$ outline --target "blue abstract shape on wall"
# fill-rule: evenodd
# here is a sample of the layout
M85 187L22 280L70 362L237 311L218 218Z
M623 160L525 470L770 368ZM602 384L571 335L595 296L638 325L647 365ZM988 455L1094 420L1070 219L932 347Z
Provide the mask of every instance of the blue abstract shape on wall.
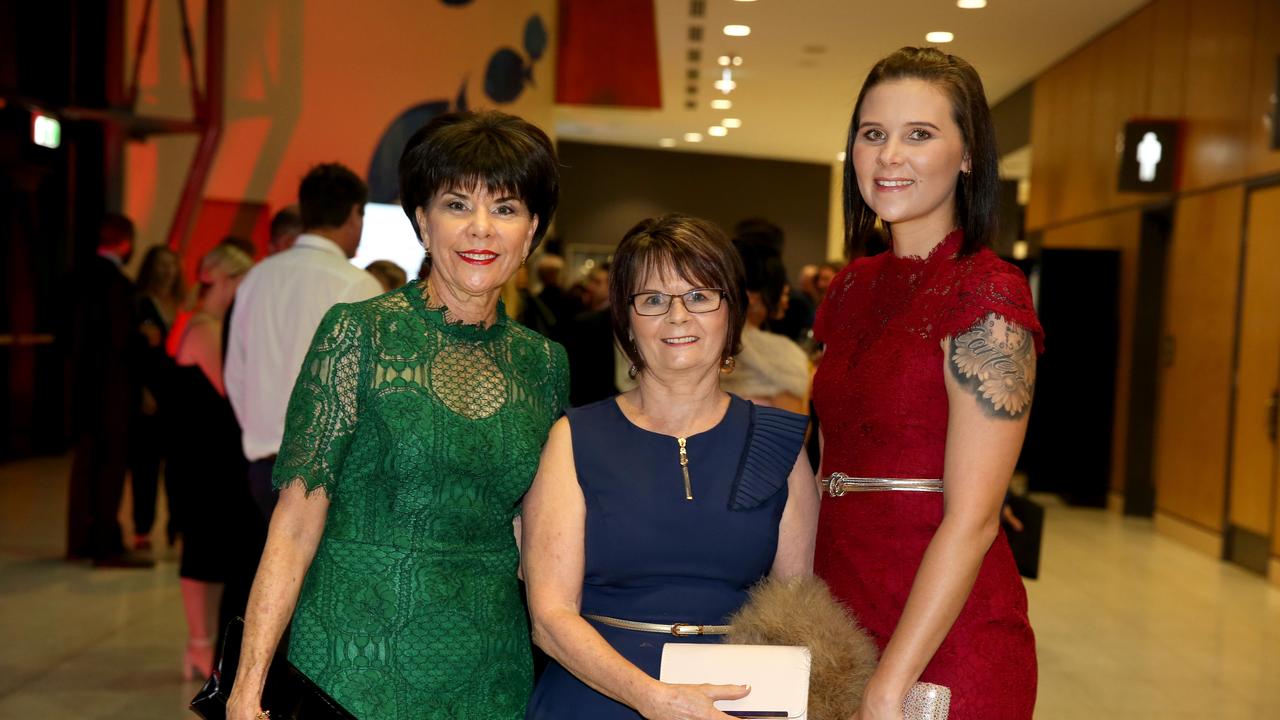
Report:
M414 106L403 112L395 119L383 134L375 150L368 172L369 201L377 203L395 203L399 197L398 170L400 157L410 137L419 129L436 117L451 110L467 110L466 85L465 79L457 97L453 102L446 100L434 100Z
M548 36L545 26L539 15L534 15L527 21L524 32L524 49L534 61L540 60L547 47Z
M527 69L523 57L516 51L509 48L501 48L491 57L486 70L484 87L486 95L496 103L510 103L519 97L527 80L531 80L531 65Z

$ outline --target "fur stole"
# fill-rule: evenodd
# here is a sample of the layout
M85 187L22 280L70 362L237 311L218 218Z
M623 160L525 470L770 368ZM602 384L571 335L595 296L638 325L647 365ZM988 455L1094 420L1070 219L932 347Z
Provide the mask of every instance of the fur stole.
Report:
M784 580L765 580L751 590L748 602L729 619L732 629L725 639L727 643L805 646L810 649L812 660L809 690L808 717L812 720L843 720L850 717L860 706L864 689L878 661L878 647L860 627L850 611L834 599L825 583L817 577L798 577Z

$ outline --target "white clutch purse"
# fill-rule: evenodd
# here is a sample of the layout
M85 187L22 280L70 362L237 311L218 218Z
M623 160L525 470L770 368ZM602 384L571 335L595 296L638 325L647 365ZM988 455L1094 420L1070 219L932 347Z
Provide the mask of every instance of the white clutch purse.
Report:
M749 685L752 691L742 699L715 701L716 708L729 715L740 718L781 718L807 720L811 656L808 648L792 646L667 643L663 649L659 680L674 684L716 684ZM949 688L934 684L917 682L912 686L903 702L904 720L947 720L951 696Z
M729 715L740 718L772 718L807 719L810 660L809 648L790 646L666 643L663 649L659 680L673 684L720 684L749 685L752 691L742 699L715 701L716 708Z

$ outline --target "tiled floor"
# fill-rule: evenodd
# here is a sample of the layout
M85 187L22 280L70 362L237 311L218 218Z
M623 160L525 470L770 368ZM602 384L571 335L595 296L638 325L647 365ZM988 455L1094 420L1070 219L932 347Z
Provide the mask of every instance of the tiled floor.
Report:
M1041 580L1028 583L1033 624L1039 637L1040 685L1037 718L1048 720L1161 718L1280 718L1280 591L1253 574L1200 555L1153 533L1151 523L1105 512L1049 506ZM44 459L0 466L0 718L148 719L189 717L184 704L197 688L181 681L178 669L184 634L175 563L171 557L150 571L99 570L60 561L64 528L66 460Z

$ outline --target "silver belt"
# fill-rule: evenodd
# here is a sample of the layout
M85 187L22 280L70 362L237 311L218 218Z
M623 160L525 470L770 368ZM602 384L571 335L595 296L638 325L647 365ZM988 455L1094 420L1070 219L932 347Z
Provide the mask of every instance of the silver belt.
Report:
M664 624L633 621L592 614L584 614L583 617L593 620L602 624L622 629L644 632L672 635L678 637L683 637L705 635L723 635L728 633L732 626L728 625L700 625L685 623Z
M942 479L886 478L853 477L841 472L833 472L822 481L823 487L831 497L839 497L849 492L898 491L921 492L943 492Z

